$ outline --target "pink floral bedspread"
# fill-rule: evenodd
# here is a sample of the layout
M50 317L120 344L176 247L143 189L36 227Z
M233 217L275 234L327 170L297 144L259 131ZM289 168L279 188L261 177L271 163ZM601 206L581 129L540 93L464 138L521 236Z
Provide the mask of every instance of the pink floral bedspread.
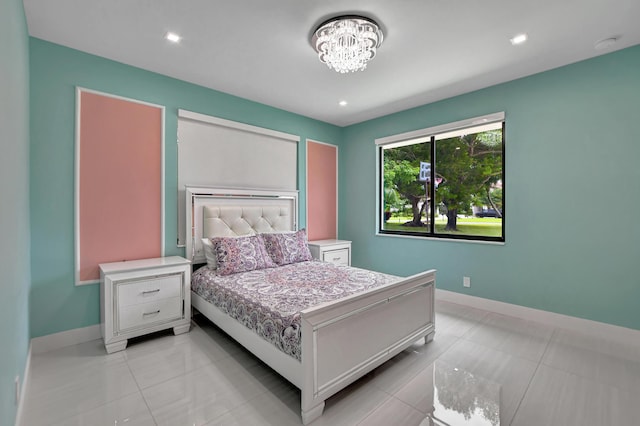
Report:
M322 303L335 300L398 280L398 278L390 275L356 268L315 261L308 261L288 265L222 276L206 267L201 268L192 275L191 287L193 291L250 329L285 353L300 361L301 358L301 330L300 311Z

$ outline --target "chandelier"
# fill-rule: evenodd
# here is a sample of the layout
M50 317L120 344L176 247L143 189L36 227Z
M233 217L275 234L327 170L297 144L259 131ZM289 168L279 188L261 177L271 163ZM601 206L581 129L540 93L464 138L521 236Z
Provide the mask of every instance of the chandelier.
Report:
M329 68L341 73L360 71L365 69L368 62L375 57L377 48L382 44L383 38L382 31L376 22L366 17L354 15L346 15L332 18L319 25L312 35L312 44L318 54L320 61L326 64Z

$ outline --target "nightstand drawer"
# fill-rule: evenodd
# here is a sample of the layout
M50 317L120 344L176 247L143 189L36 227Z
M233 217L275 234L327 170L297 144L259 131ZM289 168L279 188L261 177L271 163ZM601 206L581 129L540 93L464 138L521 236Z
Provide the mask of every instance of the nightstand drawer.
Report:
M118 330L123 331L139 327L180 319L182 316L182 298L179 296L146 303L129 306L119 308L118 317Z
M117 300L119 308L170 298L181 297L182 281L182 273L173 274L141 279L136 281L129 281L121 283L116 283L117 287Z
M349 249L344 248L346 249L331 250L323 252L323 261L333 263L339 265L349 265Z

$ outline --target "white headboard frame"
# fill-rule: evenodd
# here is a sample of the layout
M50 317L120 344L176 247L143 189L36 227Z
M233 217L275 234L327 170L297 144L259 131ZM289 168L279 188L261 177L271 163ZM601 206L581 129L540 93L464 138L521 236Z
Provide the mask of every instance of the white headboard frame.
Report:
M282 191L220 188L185 186L186 200L186 257L194 264L206 262L201 241L202 237L240 235L252 232L260 232L297 230L298 224L298 191ZM209 235L205 235L205 227L208 231Z

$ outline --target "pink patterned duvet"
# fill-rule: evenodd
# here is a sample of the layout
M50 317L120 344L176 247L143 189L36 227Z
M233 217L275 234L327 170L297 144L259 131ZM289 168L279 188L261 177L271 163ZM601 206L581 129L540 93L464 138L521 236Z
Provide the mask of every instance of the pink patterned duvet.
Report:
M397 277L367 270L315 261L308 261L278 267L251 271L223 276L206 267L201 268L192 275L191 287L193 291L250 329L285 353L299 360L301 359L301 332L300 311L312 306L341 298L395 281Z

